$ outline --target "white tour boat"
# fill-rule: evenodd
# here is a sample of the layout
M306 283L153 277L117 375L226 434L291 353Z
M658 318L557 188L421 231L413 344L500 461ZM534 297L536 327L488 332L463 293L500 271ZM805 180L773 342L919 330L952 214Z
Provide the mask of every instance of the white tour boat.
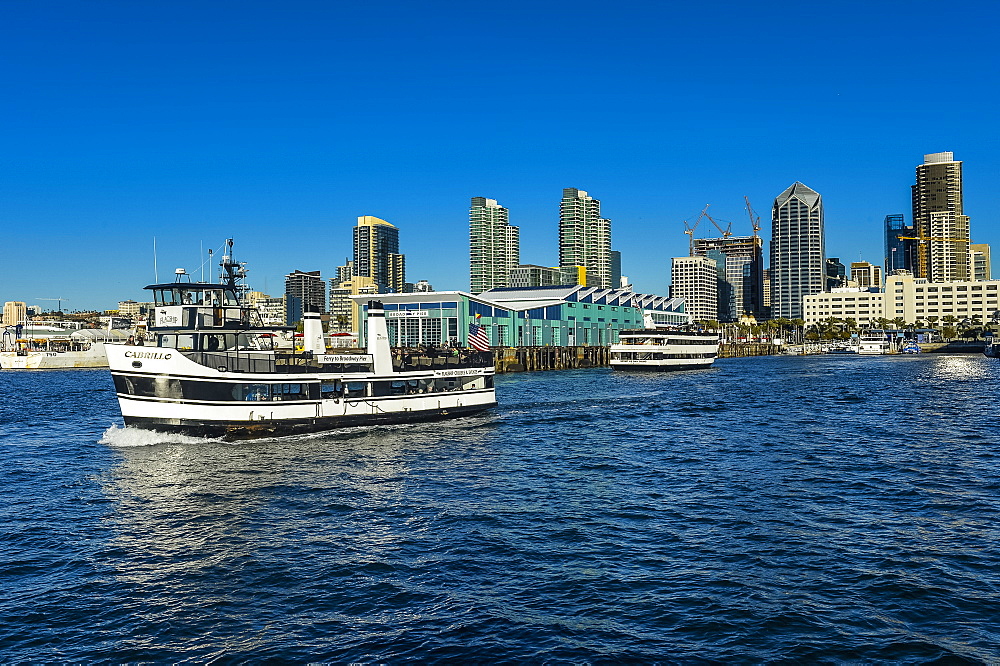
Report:
M881 355L891 353L893 347L884 333L864 332L859 336L858 347L858 353L864 355Z
M108 342L122 342L129 336L127 332L115 329L80 329L73 331L54 327L36 326L21 329L20 336L7 335L5 330L0 348L0 369L55 369L108 367L105 346Z
M619 332L619 343L610 345L610 365L613 369L626 370L656 370L660 371L705 368L710 367L718 354L720 340L717 333L701 331L692 326L666 326L654 324L648 316L644 318L645 329L623 330Z
M237 439L321 431L347 426L427 421L477 413L496 406L492 352L471 352L460 357L410 354L393 357L381 302L368 302L368 353L326 353L318 313L304 313L305 352L274 349L276 327L263 327L258 312L240 302L239 291L232 276L224 284L183 282L184 270L178 268L178 282L146 286L153 294L154 308L147 326L149 340L145 346L106 345L107 354L125 425L138 428Z

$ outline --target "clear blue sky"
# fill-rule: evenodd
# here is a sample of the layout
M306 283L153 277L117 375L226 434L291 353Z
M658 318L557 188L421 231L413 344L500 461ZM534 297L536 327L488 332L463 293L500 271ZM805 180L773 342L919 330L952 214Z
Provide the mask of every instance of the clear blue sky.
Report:
M600 199L627 274L640 292L667 293L670 257L687 254L683 220L693 220L706 203L738 233L749 233L742 197L748 194L770 237L770 208L774 197L797 179L824 195L828 255L882 263L882 218L891 213L910 214L909 187L924 153L952 150L965 164L965 209L972 219L974 241L1000 245L998 2L683 3L679 2L272 2L39 2L2 0L0 4L0 257L0 299L54 306L40 298L65 296L64 309L114 308L119 300L145 298L141 287L153 280L152 244L156 236L161 281L178 265L197 272L200 251L235 236L238 259L249 261L252 286L278 295L290 270L321 270L326 278L351 254L351 230L359 215L375 215L398 225L410 280L427 279L439 289L468 289L468 204L473 195L498 199L521 229L522 263L556 264L558 204L563 187L580 187Z

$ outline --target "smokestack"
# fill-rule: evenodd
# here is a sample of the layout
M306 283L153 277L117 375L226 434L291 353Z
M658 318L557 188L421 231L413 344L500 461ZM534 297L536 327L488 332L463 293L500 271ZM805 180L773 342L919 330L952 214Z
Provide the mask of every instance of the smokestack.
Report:
M379 375L393 373L391 352L382 301L369 301L367 311L368 315L367 320L368 325L367 352L373 356L374 362L374 372Z
M316 354L326 354L326 349L324 338L322 324L319 313L313 312L305 312L303 315L303 346L304 350Z

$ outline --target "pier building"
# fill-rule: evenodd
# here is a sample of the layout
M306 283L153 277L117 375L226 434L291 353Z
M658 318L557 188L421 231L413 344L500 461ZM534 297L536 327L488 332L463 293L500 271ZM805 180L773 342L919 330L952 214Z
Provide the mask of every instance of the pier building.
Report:
M430 293L381 294L376 297L384 305L391 346L449 345L468 346L470 323L484 326L491 346L605 346L617 341L619 330L642 328L644 313L649 313L657 323L683 324L689 321L682 299L635 293L627 289L605 289L574 285L523 289L511 288L493 289L478 295L460 291L442 291ZM373 296L357 296L351 298L360 304ZM365 327L361 324L361 344L365 344ZM361 319L367 318L361 307Z

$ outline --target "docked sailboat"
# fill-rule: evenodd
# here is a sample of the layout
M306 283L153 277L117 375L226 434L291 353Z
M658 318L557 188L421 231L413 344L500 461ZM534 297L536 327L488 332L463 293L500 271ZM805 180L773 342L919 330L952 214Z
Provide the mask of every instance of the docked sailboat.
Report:
M148 325L149 341L146 346L107 345L108 360L126 426L162 431L235 439L314 432L349 426L427 421L473 414L496 406L492 352L470 352L462 356L437 357L410 355L393 359L382 304L377 301L368 301L368 353L326 353L319 313L304 313L304 351L278 350L274 345L277 329L263 325L257 311L243 303L232 275L221 284L184 281L186 274L179 268L176 282L149 285L154 306Z

